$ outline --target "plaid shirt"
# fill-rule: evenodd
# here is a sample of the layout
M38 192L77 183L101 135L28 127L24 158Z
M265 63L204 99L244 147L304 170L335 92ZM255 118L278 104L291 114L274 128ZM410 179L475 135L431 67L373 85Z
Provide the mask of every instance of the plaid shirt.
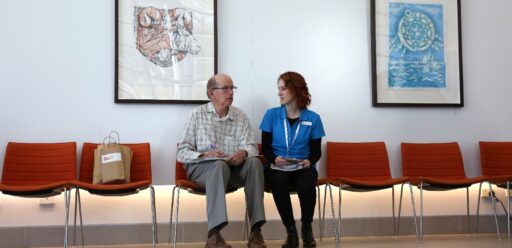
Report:
M230 105L228 113L225 117L219 118L212 103L210 102L194 109L191 114L186 126L182 139L178 144L177 153L177 161L184 163L190 163L201 155L201 153L206 152L214 148L218 149L229 155L241 149L246 150L249 157L258 155L258 149L256 145L248 117L243 111Z

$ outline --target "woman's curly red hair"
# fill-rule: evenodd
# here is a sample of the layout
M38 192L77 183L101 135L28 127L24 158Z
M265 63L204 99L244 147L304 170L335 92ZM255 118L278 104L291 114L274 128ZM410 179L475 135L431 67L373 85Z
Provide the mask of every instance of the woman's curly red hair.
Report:
M310 105L311 101L311 96L308 89L307 84L303 76L296 72L289 71L284 73L279 76L277 81L282 80L285 84L285 85L291 92L295 97L299 108L303 109Z

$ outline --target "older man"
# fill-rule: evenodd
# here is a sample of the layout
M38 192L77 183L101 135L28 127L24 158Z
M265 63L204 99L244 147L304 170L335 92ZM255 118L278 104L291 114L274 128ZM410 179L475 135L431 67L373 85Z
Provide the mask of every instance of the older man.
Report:
M248 244L249 248L266 248L261 232L261 227L265 222L263 198L264 180L262 164L257 157L258 153L249 120L245 113L232 105L234 93L237 88L230 77L224 74L218 74L209 79L207 86L207 94L210 102L193 110L186 126L184 135L178 146L177 160L185 164L188 178L206 187L206 191L208 226L208 237L205 248L230 248L220 234L220 230L228 224L225 196L225 191L228 184L239 187L244 187L249 216L252 226Z

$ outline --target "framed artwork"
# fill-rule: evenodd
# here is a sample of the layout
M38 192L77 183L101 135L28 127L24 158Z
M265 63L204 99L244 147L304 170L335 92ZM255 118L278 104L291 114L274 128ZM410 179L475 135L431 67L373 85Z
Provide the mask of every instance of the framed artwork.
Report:
M207 103L206 86L207 80L217 72L216 0L115 0L115 103Z
M462 58L460 24L460 0L371 0L371 39L372 61L372 88L373 106L428 106L463 107L463 89Z

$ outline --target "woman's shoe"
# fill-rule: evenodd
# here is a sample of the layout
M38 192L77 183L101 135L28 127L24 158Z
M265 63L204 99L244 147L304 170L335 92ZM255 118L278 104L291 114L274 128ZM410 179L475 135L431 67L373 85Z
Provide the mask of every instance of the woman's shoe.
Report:
M288 234L286 239L282 246L282 248L298 248L299 246L299 242L298 235L296 234Z
M302 233L303 247L306 248L312 248L316 247L316 242L314 238L311 226L308 228L302 228Z

